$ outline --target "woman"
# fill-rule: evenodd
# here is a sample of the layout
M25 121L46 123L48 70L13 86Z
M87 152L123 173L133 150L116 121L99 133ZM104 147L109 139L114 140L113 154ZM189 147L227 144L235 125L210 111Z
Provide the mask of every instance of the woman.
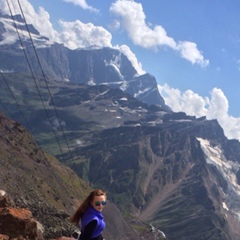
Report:
M105 227L105 224L102 212L103 209L106 204L106 193L101 190L93 190L88 196L82 203L77 210L70 220L74 223L80 226L81 226L81 236L80 234L79 240L103 240L103 238L101 234Z

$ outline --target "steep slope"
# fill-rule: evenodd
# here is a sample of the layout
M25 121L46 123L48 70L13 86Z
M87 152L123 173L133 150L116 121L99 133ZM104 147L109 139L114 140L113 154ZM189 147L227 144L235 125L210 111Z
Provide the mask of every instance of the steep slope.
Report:
M5 118L3 114L0 115L1 153L1 169L0 173L1 185L1 189L6 190L13 199L17 206L30 208L34 215L44 226L46 230L45 237L53 237L55 232L63 231L63 233L68 234L72 227L67 220L67 213L70 214L75 206L77 200L77 196L81 198L85 195L84 191L90 189L84 182L79 179L67 168L58 164L54 158L46 155L36 144L34 140L28 132L18 123Z
M61 235L69 236L75 227L68 221L68 216L72 214L82 199L86 197L92 188L82 180L71 170L65 166L60 164L54 157L46 154L38 147L33 138L26 130L23 126L16 122L8 119L0 112L0 162L1 168L0 175L1 189L8 193L18 207L29 208L32 212L34 217L39 221L43 228L45 238L48 239L60 237ZM137 235L126 223L121 216L119 211L116 211L116 205L110 203L106 208L106 216L107 228L105 233L111 240L117 232L120 239L136 239ZM114 215L120 224L121 228L112 224L112 209L115 209Z

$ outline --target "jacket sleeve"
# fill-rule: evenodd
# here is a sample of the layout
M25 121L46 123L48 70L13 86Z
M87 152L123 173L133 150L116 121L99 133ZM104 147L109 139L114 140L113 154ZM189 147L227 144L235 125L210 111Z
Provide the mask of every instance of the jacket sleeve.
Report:
M84 230L81 234L80 236L80 240L89 240L93 239L91 237L97 225L97 220L93 220L91 221L85 226Z

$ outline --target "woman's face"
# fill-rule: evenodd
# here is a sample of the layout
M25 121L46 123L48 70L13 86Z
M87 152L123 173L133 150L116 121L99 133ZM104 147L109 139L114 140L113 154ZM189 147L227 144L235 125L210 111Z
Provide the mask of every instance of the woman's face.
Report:
M102 196L94 196L94 198L92 202L91 203L92 207L96 210L98 211L102 211L106 203L106 196L104 195L100 195Z

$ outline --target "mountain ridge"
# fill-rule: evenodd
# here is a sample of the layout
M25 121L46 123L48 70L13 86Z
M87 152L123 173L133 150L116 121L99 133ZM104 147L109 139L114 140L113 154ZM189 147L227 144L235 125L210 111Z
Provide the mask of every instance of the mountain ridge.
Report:
M120 50L108 47L102 48L90 48L71 50L66 47L62 44L54 43L50 43L48 39L41 36L37 30L32 25L28 26L24 29L22 29L18 35L23 38L11 44L0 45L0 49L2 53L0 57L0 68L3 71L15 71L20 73L33 72L40 78L45 78L45 76L66 81L70 81L76 83L93 85L96 84L104 84L115 88L119 88L125 92L133 95L141 101L150 104L157 104L169 109L166 105L158 90L155 77L149 74L139 75L130 61ZM0 28L0 37L4 40L4 35L9 29L4 21L8 17L11 25L16 27L18 23L23 21L20 15L13 16L14 21L11 22L9 16L3 16L0 12L0 17L2 17ZM27 32L36 46L32 45L27 39ZM13 52L18 59L11 61L11 55ZM42 66L39 68L39 63ZM42 70L44 68L44 75Z

